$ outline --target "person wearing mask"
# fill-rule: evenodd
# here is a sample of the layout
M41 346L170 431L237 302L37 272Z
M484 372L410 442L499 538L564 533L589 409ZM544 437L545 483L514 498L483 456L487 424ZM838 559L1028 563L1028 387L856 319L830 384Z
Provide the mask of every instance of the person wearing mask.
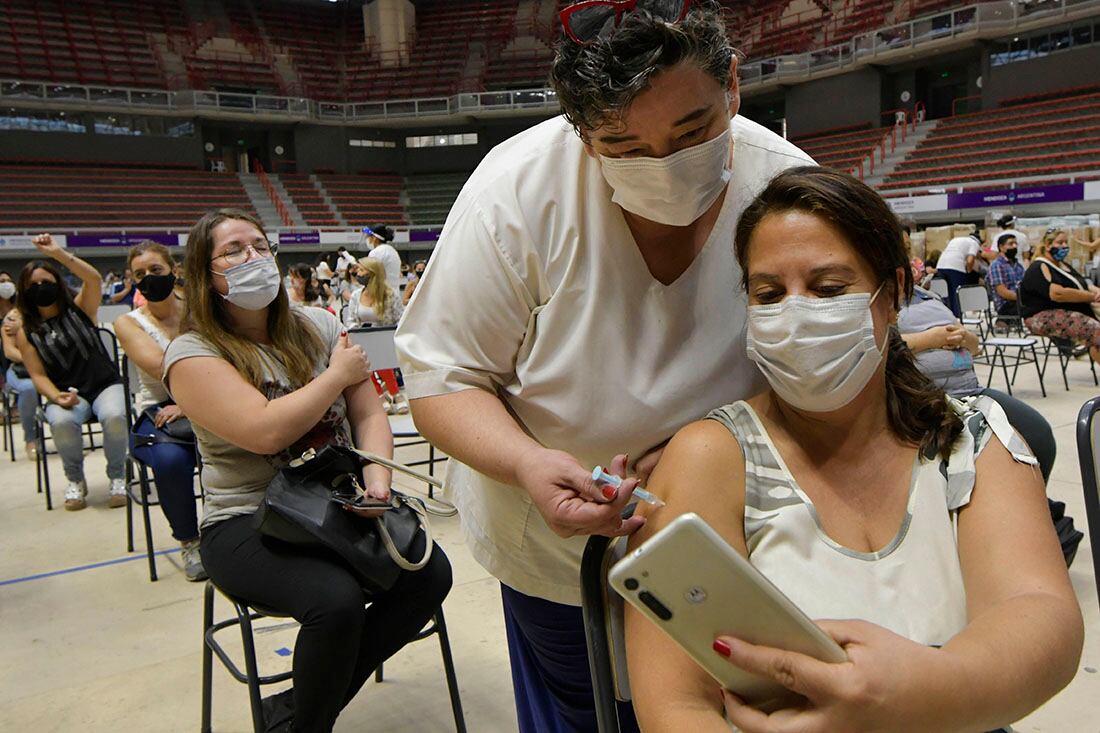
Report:
M1006 214L998 219L997 224L1002 230L1001 235L1011 235L1015 237L1018 250L1018 255L1025 267L1029 264L1032 254L1032 249L1028 236L1024 233L1016 228L1017 224L1017 218L1011 214Z
M936 271L946 282L948 290L948 305L957 318L962 317L957 295L958 288L970 284L981 249L982 240L977 233L950 239L938 260Z
M1019 312L1031 333L1056 340L1063 339L1069 348L1074 343L1082 343L1087 347L1094 362L1100 362L1100 323L1092 306L1100 302L1100 289L1090 283L1066 261L1070 251L1067 233L1060 228L1052 227L1046 231L1031 264L1027 269L1019 288L1022 298Z
M137 418L131 432L131 453L152 471L161 508L171 528L172 535L181 545L181 557L186 578L192 582L206 579L199 551L199 532L194 492L195 446L156 438L165 437L164 428L184 417L182 410L169 397L160 378L164 353L172 339L178 335L185 302L176 291L174 269L176 262L166 247L153 241L143 241L130 249L126 263L133 273L137 291L145 297L147 303L115 320L113 326L121 347L138 371L140 390L136 397Z
M289 268L289 279L288 294L291 304L305 306L324 307L324 301L315 284L315 277L309 265L304 263L296 263Z
M955 397L973 396L982 390L975 371L973 358L982 351L978 335L966 329L936 295L915 285L912 296L902 302L898 312L897 325L900 335L915 356L917 368L944 392Z
M987 280L993 294L994 305L999 316L1019 316L1017 291L1025 273L1025 268L1018 261L1018 243L1015 235L1007 232L999 235L996 240L999 257L991 264Z
M134 301L135 291L132 272L127 268L121 281L115 285L114 291L108 299L111 304L124 304L132 307Z
M319 451L329 445L353 446L385 456L393 455L393 439L388 420L370 384L370 365L362 349L351 344L334 315L319 308L291 308L273 249L257 219L242 211L221 209L203 215L189 232L185 263L187 308L179 336L171 342L164 356L164 379L170 393L192 423L200 452L206 497L200 540L202 563L213 582L222 590L250 604L272 609L301 622L293 652L293 689L264 700L268 720L296 733L327 733L376 667L415 637L440 606L451 585L450 565L442 549L436 546L427 565L418 572L402 572L390 591L368 594L341 559L264 537L254 525L253 516L276 472L311 448ZM384 466L368 464L362 476L366 494L377 500L390 499L391 473ZM426 550L422 532L410 551L417 557ZM378 517L381 510L353 510L365 517Z
M534 126L491 150L468 180L451 210L426 272L398 328L396 343L416 426L421 435L452 457L447 474L472 555L500 581L520 731L595 730L596 723L580 602L579 566L587 535L629 535L644 520L620 518L634 486L651 471L672 433L714 406L754 394L760 377L744 355L745 298L728 281L737 268L730 245L736 221L747 204L778 171L812 161L797 147L738 114L737 58L714 3L641 3L627 10L579 3L561 11L565 34L557 45L551 80L565 115ZM597 486L590 475L597 464L632 473L619 489ZM633 724L629 706L621 707L625 731ZM462 328L440 328L459 317Z
M770 384L765 393L721 407L676 434L647 487L667 502L662 508L642 507L648 520L628 544L633 550L684 512L695 512L805 613L817 623L849 656L841 665L723 635L712 640L715 656L797 692L802 703L764 712L726 692L659 627L627 605L625 629L631 692L643 729L667 731L823 731L986 731L1003 728L1041 706L1074 678L1084 642L1081 614L1052 525L1036 460L991 398L956 403L922 375L892 322L913 284L893 212L873 190L847 174L815 167L783 173L752 203L738 224L735 245L749 299L748 352Z
M39 394L48 401L45 414L68 481L64 505L67 510L80 510L86 507L87 487L83 470L83 425L93 413L102 426L107 475L110 482L109 507L120 507L126 505L125 465L128 447L127 428L128 402L124 385L113 354L108 353L95 327L100 300L101 277L93 266L60 247L49 234L39 234L32 241L42 254L63 265L80 278L82 285L75 298L66 285L58 267L47 260L35 260L25 266L19 278L17 305L23 321L22 329L18 331L16 345L29 375Z
M2 339L5 385L14 394L24 439L25 455L28 460L35 460L37 456L37 426L35 414L38 403L38 393L27 371L17 345L18 332L22 327L22 319L16 304L16 286L8 272L0 272L0 335Z
M403 293L403 304L407 306L415 292L416 288L424 274L426 267L426 262L422 260L415 262L412 272L409 277L409 282L406 286Z
M378 258L363 257L356 265L356 280L358 287L352 291L349 303L344 314L344 323L347 328L356 328L397 325L404 310L400 296L387 285L384 266ZM382 396L384 408L388 414L406 414L410 411L407 399L400 391L394 369L376 370L376 387Z
M364 241L369 250L368 257L380 260L385 268L387 285L396 292L400 292L401 280L400 270L402 261L398 252L391 244L395 236L393 230L388 226L379 224L372 227L363 228Z

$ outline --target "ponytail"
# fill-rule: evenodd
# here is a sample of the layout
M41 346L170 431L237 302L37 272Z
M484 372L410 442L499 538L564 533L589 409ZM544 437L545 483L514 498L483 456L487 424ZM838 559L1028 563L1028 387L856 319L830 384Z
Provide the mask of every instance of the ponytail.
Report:
M945 393L917 368L914 355L895 326L888 331L889 345L887 351L885 372L887 396L887 412L890 425L895 434L904 440L919 445L922 456L929 457L938 454L944 459L948 458L953 445L963 429L962 420L948 404Z

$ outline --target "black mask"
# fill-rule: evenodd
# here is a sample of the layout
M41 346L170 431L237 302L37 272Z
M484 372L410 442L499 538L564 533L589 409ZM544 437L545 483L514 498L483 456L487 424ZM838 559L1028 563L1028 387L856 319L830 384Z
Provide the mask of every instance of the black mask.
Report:
M1015 261L1017 256L1018 251L1017 248L1012 248L1004 251L1004 255L1007 259L1011 261Z
M370 275L360 275L355 278L360 285L365 286L369 283L370 279Z
M415 271L416 276L419 277L423 275L424 273L424 269L417 268Z
M176 278L174 274L159 275L147 274L136 286L139 292L150 302L161 302L167 299L172 293L176 282Z
M29 286L26 291L27 300L39 307L45 308L54 305L58 300L60 296L60 289L57 283L52 281L44 281Z

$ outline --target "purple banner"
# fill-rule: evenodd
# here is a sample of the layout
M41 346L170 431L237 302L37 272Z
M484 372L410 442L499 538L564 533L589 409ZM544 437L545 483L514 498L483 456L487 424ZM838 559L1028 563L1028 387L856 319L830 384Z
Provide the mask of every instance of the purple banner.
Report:
M179 235L171 232L136 232L123 234L109 232L105 233L79 234L66 235L66 246L71 247L130 247L146 240L151 240L170 247L179 246Z
M287 232L280 232L278 235L278 242L282 245L315 244L320 244L320 231L311 231Z
M441 230L431 229L433 230L427 230L409 231L409 241L414 242L437 241Z
M971 192L948 194L948 209L958 209L992 207L1017 204L1061 202L1082 200L1084 196L1084 183L1074 183L1028 188L1019 188L1011 190Z

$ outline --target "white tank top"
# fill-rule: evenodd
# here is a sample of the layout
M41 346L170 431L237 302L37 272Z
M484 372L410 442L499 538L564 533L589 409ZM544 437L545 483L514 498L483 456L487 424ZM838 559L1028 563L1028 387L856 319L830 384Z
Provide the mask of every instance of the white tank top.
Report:
M963 402L948 399L964 421L964 428L946 462L938 455L930 459L919 457L914 463L906 516L893 540L877 552L863 553L840 545L826 535L812 502L795 481L752 407L741 401L713 411L707 417L723 424L741 444L746 466L744 531L750 562L813 619L860 619L873 622L920 644L942 646L966 626L966 593L957 549L956 522L958 511L969 503L976 476L974 461L995 433L1018 461L1036 463L1024 441L1015 434L1000 406L989 397L975 397Z
M148 374L134 363L133 365L139 374L140 389L137 395L138 409L142 411L149 407L171 400L169 395L161 380L159 374L155 377ZM152 338L162 350L166 350L171 340L145 313L136 309L121 316L131 318Z

